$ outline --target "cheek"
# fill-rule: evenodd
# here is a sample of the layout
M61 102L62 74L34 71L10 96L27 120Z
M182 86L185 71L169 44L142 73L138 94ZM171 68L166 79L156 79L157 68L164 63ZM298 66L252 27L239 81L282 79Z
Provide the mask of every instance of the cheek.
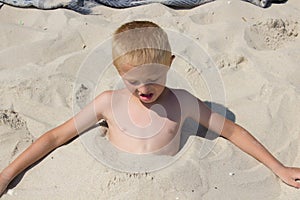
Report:
M132 93L136 91L136 87L132 86L133 85L127 84L125 83L126 88L131 92L132 92Z
M154 86L156 91L158 92L162 92L163 91L165 87L161 85L156 85Z
M160 79L156 81L156 84L161 86L164 87L166 83L166 77L164 77L160 78Z

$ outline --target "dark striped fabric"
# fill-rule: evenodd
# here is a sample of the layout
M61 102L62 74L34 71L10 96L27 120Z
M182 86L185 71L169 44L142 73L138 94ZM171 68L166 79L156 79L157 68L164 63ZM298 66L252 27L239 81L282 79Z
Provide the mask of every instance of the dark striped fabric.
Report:
M124 8L136 6L153 3L159 3L163 4L167 6L173 7L184 8L191 8L208 2L215 1L213 0L97 0L95 1L111 7L120 8Z
M160 3L167 6L171 7L180 8L192 8L208 2L214 1L216 0L0 0L0 5L2 3L18 7L35 7L41 9L67 8L84 14L93 14L91 8L101 5L107 6L115 8L126 8L130 7L139 6L152 3ZM246 1L261 7L266 7L271 4L272 0L241 0Z

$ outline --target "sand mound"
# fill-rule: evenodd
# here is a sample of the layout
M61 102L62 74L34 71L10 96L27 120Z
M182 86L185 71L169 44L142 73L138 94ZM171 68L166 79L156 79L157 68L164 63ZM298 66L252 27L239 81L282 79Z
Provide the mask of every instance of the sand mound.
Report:
M0 110L0 144L1 148L0 161L0 167L2 168L10 162L29 145L33 142L33 138L27 128L26 121L20 117L20 116L17 112L10 110Z
M275 50L279 48L284 46L285 44L295 40L298 36L299 30L298 26L299 26L297 21L295 21L284 19L275 19L271 18L266 20L257 22L250 26L245 32L245 39L250 47L260 50Z

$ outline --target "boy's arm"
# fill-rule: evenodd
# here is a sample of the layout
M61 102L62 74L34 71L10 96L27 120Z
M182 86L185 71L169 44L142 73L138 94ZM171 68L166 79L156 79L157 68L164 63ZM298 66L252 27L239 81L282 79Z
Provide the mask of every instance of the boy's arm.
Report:
M103 93L76 115L61 125L47 132L40 137L33 143L23 152L7 167L0 173L0 196L4 191L11 180L21 172L38 160L46 155L54 149L60 146L76 136L80 133L96 123L100 119L102 118L102 109L106 107L104 106L107 94Z
M61 145L68 140L76 136L77 134L73 124L74 124L73 119L70 120L63 124L47 132L40 137L33 143L23 152L7 167L1 172L0 183L1 188L1 180L6 180L7 184L16 176L32 164L50 152L57 147Z
M212 113L209 122L209 127L215 131L219 131L220 135L227 139L242 150L256 159L262 163L266 166L278 176L286 183L297 188L300 188L300 183L295 181L300 178L300 169L294 168L290 168L286 167L275 158L265 147L246 130L242 127L216 113ZM223 125L223 127L218 127Z
M227 139L242 150L256 159L262 163L270 169L286 183L296 188L300 188L300 183L296 181L300 180L300 168L294 168L286 167L275 158L267 149L246 130L242 127L227 119L221 115L217 113L212 112L203 102L197 99L200 113L200 115L194 114L191 116L193 119L209 129L217 133ZM195 108L190 110L191 113L195 112ZM192 100L189 105L193 105Z
M286 183L296 188L300 188L300 183L296 181L300 179L300 168L292 168L286 167L275 158L267 149L246 130L242 127L216 113L212 113L209 122L209 127L213 129L213 131L219 131L220 134L242 150L256 159L265 165ZM222 126L223 123L223 129L220 125Z

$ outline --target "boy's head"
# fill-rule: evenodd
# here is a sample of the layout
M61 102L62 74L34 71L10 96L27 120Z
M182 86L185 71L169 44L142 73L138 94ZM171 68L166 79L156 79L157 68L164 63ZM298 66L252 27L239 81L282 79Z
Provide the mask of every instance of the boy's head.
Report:
M113 58L113 63L116 67L119 72L122 72L124 66L129 65L133 67L140 66L146 64L159 64L163 65L170 66L172 61L172 57L171 50L167 35L164 30L154 23L147 21L134 21L125 24L118 28L115 32L113 38L112 52Z
M162 93L164 89L164 85L166 80L167 72L171 64L174 57L171 53L171 50L167 35L164 30L154 23L146 21L135 21L124 24L114 32L112 49L113 63L122 77L128 89L143 102L146 103L154 102Z

